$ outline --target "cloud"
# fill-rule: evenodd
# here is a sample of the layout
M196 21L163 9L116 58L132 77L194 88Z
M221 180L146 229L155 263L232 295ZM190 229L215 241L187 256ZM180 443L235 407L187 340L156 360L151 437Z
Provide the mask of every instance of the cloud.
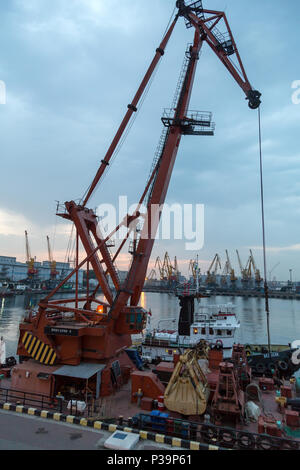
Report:
M49 236L54 256L57 261L64 261L66 256L66 247L69 240L72 229L72 224L67 223L51 224L41 227L31 220L22 214L0 208L0 242L1 249L0 256L5 253L9 256L19 256L22 260L25 256L25 229L28 233L29 241L32 256L36 256L40 260L48 259L48 255L46 237Z
M294 244L294 245L279 247L274 246L270 246L266 247L266 251L268 252L272 252L277 253L290 251L291 252L296 252L300 251L300 244ZM263 248L262 246L257 246L255 247L252 249L261 250L262 252Z
M5 209L0 209L0 235L11 236L17 236L24 235L24 230L26 229L31 230L36 228L32 222L27 219L24 215L18 214L4 210Z
M128 2L121 2L117 0L71 0L52 0L50 7L46 8L40 0L15 0L15 4L22 13L24 18L22 22L24 31L34 36L44 37L53 33L70 41L80 43L92 40L93 36L95 30L102 31L117 31L119 35L128 35L133 34L133 26L137 27L139 23L142 28L143 7L138 0L130 0L130 8Z
M47 258L45 236L55 232L53 200L63 201L80 198L91 181L151 60L175 4L175 0L80 0L12 0L3 4L0 21L0 37L7 46L2 50L0 59L1 79L7 84L7 105L0 107L1 144L1 208L2 212L1 252L24 253L24 230L29 229L32 250ZM166 201L184 203L200 202L206 205L206 244L200 255L203 261L211 259L215 253L261 243L260 223L257 113L249 110L241 90L209 48L205 47L201 56L192 96L191 109L207 109L213 112L217 127L213 138L183 137ZM300 106L292 105L292 82L299 78L295 54L289 45L297 43L299 8L296 4L288 22L281 22L286 7L277 0L272 17L266 26L263 19L269 12L269 7L255 0L245 18L243 2L232 0L226 12L251 83L263 93L262 115L265 194L268 241L272 247L294 247L298 244L299 219L298 129ZM136 200L136 195L143 191L161 130L161 108L169 106L175 90L186 44L192 37L193 31L186 28L180 18L149 94L120 154L92 203L113 203L120 193L128 196L129 200ZM155 243L155 254L167 252L186 266L192 254L184 251L183 242L174 243ZM53 249L61 258L68 241L68 227L58 223ZM280 55L272 45L276 42L279 20L281 25ZM214 8L222 10L225 4L220 0L215 0ZM269 44L262 43L267 26ZM120 268L128 262L126 254L120 261ZM285 250L284 255L290 255L295 251Z

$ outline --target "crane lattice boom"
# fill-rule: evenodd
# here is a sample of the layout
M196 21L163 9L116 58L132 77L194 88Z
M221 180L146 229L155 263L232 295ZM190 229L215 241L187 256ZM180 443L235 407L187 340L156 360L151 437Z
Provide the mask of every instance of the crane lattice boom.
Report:
M177 155L183 135L212 135L211 113L188 111L201 49L205 42L210 47L244 92L251 108L259 107L260 94L253 89L247 77L225 14L203 9L201 0L187 4L182 0L177 2L178 11L162 40L134 98L129 104L124 117L116 134L100 165L98 170L81 203L67 201L57 215L74 224L76 235L76 261L74 270L48 295L40 301L37 314L29 317L20 326L18 355L28 358L33 357L22 340L25 334L30 334L50 349L43 359L48 364L52 365L56 362L68 365L79 365L82 361L105 364L108 369L117 359L124 367L129 364L125 351L131 344L131 335L141 333L145 327L147 312L139 304L154 243ZM97 186L103 177L136 112L160 60L165 55L165 50L179 17L184 17L187 27L192 28L194 35L185 55L186 60L176 93L173 107L162 118L164 129L163 136L144 190L134 211L126 216L108 236L104 236L95 213L87 205ZM119 255L134 232L135 236L130 266L125 280L121 280L116 265ZM76 293L73 299L53 300L54 295L74 276L76 276ZM87 267L87 289L83 296L79 297L78 287L79 269ZM123 227L127 233L114 254L110 250L110 241ZM90 268L94 271L98 284L94 290L90 291L88 275ZM217 26L223 25L229 38L225 41L218 32ZM80 245L85 252L84 260L79 261ZM214 276L221 264L217 255ZM100 289L106 299L99 301L98 294ZM71 317L66 324L65 313ZM239 68L234 66L233 59L237 61Z

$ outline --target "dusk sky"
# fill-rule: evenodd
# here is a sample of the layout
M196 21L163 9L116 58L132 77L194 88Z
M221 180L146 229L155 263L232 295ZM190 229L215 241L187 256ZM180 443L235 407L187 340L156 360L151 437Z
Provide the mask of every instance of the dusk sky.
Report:
M175 5L174 0L0 0L0 79L6 83L6 104L0 104L1 159L0 212L0 255L15 256L21 261L25 260L25 229L29 232L32 255L39 260L47 260L46 236L50 235L55 259L64 262L70 226L55 216L56 203L80 199L91 182L161 40ZM258 265L262 271L262 241L257 111L249 109L243 92L208 46L204 44L194 85L190 109L211 111L216 125L215 137L183 136L167 197L167 204L205 204L205 241L203 249L196 251L185 251L185 240L166 240L155 243L152 260L168 251L171 258L177 255L182 273L187 274L188 262L198 254L201 261L201 270L205 273L216 252L224 262L227 248L233 265L239 273L235 249L239 250L244 265L252 248ZM203 0L204 8L225 11L251 84L262 93L262 127L267 253L268 273L279 263L271 275L286 281L292 268L293 280L300 280L300 242L299 235L300 201L300 162L299 139L300 104L293 103L293 83L300 79L300 70L298 57L300 5L299 1L259 0ZM193 30L185 27L184 20L180 18L144 103L126 140L104 180L89 203L92 208L104 203L117 204L119 195L127 195L130 204L137 201L145 186L162 129L161 117L163 109L171 106L187 43L193 41Z

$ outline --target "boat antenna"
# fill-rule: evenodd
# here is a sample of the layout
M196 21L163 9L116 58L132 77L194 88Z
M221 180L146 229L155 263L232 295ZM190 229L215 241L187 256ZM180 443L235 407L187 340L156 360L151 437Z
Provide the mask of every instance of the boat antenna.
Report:
M271 357L271 351L270 330L270 323L269 319L270 315L269 304L268 290L267 275L266 250L265 224L264 203L264 195L263 176L262 153L262 143L261 120L261 116L260 107L258 107L258 116L259 138L259 143L260 165L260 176L261 198L261 202L262 224L263 246L264 275L264 284L265 304L265 308L267 319L268 350L270 359Z

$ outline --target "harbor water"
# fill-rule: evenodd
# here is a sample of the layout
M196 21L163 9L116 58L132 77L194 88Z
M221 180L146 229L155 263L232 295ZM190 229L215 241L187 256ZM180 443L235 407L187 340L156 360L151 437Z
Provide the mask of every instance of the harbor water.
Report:
M257 344L267 344L267 339L265 306L264 299L256 298L211 296L213 297L201 299L201 305L211 305L231 303L236 306L235 310L241 325L236 334L236 342ZM300 339L300 301L285 299L270 299L270 327L272 344L287 344ZM0 335L5 338L7 356L16 356L16 352L19 333L19 324L28 308L37 306L41 296L25 294L13 297L9 297L0 299ZM157 327L159 322L162 328L172 329L176 327L179 315L179 303L178 298L171 294L149 293L142 293L141 300L141 305L152 313L151 324L153 328ZM68 298L68 294L58 296Z

